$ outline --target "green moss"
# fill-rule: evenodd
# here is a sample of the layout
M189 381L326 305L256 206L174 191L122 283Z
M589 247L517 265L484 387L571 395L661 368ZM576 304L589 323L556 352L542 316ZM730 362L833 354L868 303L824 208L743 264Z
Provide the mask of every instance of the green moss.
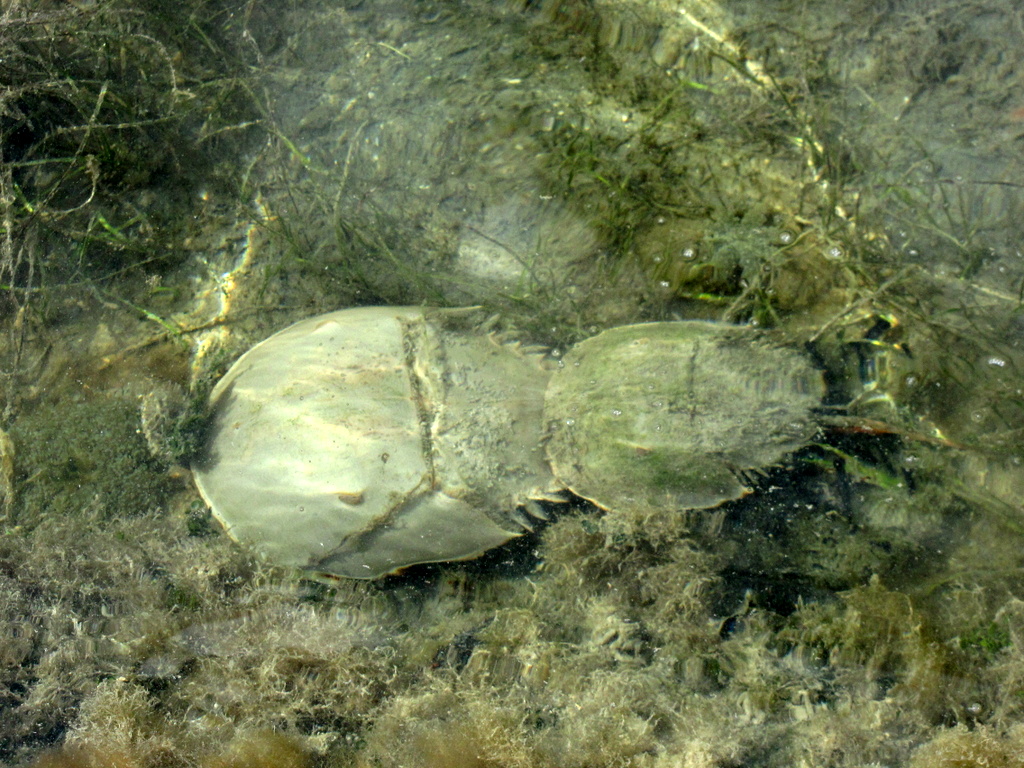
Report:
M10 431L17 448L18 494L17 521L24 525L33 525L46 516L88 515L103 519L144 514L160 506L175 485L159 462L153 459L141 435L137 403L130 399L111 395L64 397L59 403L43 403L21 415Z
M215 521L211 512L202 501L196 501L190 507L186 515L186 528L189 536L201 538L216 535L221 532L221 528Z
M208 436L210 424L209 402L208 397L210 387L203 386L197 388L185 398L184 402L167 414L167 422L160 438L161 454L174 463L186 466L199 457L204 449Z
M1001 651L1011 645L1011 636L1008 624L1000 622L992 622L986 625L977 627L961 636L959 642L959 647L964 650L978 654L986 661L990 661Z

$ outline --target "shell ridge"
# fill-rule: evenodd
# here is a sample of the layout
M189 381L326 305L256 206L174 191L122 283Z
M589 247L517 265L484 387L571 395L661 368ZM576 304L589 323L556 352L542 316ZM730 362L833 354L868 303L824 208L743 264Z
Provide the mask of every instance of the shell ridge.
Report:
M426 467L429 489L435 489L439 486L435 456L435 436L441 416L439 404L445 401L442 393L443 379L431 375L432 364L440 363L441 352L436 343L431 343L429 328L424 316L399 320L402 336L402 345L405 356L405 369L413 395L419 429L422 454Z

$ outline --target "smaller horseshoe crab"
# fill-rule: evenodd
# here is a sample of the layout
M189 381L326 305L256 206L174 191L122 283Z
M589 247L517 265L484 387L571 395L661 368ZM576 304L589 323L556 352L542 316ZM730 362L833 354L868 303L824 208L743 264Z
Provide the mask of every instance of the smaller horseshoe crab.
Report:
M777 461L806 441L816 428L810 411L821 402L822 375L798 352L767 343L752 329L698 321L648 323L611 329L573 347L558 364L498 341L473 326L471 310L374 307L343 310L304 320L268 338L240 357L211 393L213 422L204 454L193 468L199 491L231 536L262 551L274 563L347 577L374 578L413 564L472 558L517 536L531 525L525 510L542 515L536 500L555 500L565 488L607 509L651 510L709 507L747 493L744 473Z

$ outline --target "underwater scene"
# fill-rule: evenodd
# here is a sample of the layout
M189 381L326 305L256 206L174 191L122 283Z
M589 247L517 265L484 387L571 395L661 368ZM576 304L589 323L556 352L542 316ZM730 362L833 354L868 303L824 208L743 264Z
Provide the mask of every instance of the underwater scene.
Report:
M0 766L42 768L1024 768L1024 10L1013 0L315 0L4 0L0 23Z

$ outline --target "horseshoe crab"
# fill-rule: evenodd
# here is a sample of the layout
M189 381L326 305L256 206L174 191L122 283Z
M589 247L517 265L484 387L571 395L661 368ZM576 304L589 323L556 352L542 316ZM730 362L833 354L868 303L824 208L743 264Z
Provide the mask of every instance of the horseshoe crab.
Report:
M775 462L805 442L816 429L810 410L821 402L821 374L799 352L767 343L752 329L699 321L657 322L610 329L573 347L559 363L501 342L479 329L468 310L375 307L343 310L304 320L266 339L240 357L211 393L212 425L204 454L193 468L199 490L230 536L263 552L271 562L347 577L374 578L413 564L473 558L530 528L529 513L543 515L536 500L557 499L565 488L611 511L710 507L748 492L744 473Z

